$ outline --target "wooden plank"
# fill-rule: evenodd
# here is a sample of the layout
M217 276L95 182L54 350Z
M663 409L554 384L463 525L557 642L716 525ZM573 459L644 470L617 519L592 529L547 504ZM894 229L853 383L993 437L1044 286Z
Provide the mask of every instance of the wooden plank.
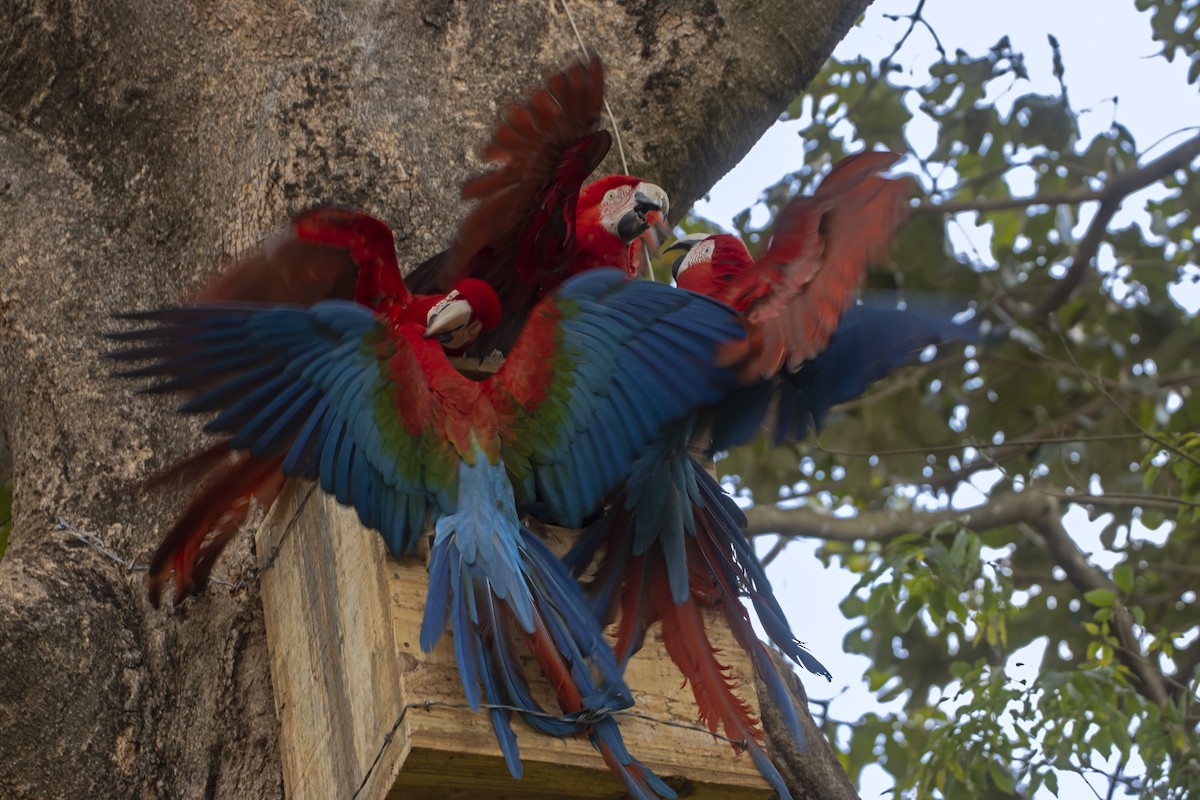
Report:
M286 796L292 798L349 797L358 789L402 706L396 648L390 618L390 599L383 565L385 549L379 536L359 527L355 515L309 484L290 481L258 533L257 544L260 558L274 557L271 567L260 574L276 707L281 724L281 744ZM359 795L364 798L384 796L401 754L388 750L371 773L372 785Z
M352 796L363 785L359 800L467 797L486 790L490 798L606 798L623 796L623 789L585 738L563 740L538 734L515 720L526 775L518 782L509 777L486 715L466 710L454 656L452 632L446 633L431 654L422 653L418 641L427 583L425 558L387 559L380 537L360 527L354 514L305 484L291 483L272 510L258 535L260 559L278 553L261 578L277 710L280 719L286 796L292 800ZM697 729L695 699L664 651L657 627L648 632L645 648L630 662L626 677L637 703L637 713L688 727L684 729L628 716L620 722L629 751L664 779L694 798L766 798L771 794L747 756L736 757L729 745ZM726 633L712 637L741 678L753 678L748 661ZM753 685L741 687L754 705ZM387 735L405 710L393 737Z

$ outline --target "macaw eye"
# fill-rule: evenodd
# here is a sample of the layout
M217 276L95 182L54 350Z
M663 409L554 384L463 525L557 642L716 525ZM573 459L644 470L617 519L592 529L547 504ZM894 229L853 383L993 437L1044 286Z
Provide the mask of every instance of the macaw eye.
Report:
M617 199L618 193L616 189L611 189L607 192L606 192L604 200L607 202L612 202Z

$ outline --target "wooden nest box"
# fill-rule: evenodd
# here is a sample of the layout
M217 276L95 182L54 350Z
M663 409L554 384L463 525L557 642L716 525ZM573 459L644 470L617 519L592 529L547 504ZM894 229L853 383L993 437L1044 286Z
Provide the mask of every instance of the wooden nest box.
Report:
M560 798L620 798L625 791L584 737L562 740L538 734L514 717L525 773L520 781L510 778L486 715L457 706L464 702L449 631L430 655L417 645L428 579L424 558L387 558L381 537L360 527L355 514L309 484L293 481L287 486L256 536L260 560L274 558L261 581L282 754L285 795L289 800L469 798L550 800ZM656 625L646 636L646 646L630 663L625 676L636 700L635 712L686 726L682 728L627 716L619 721L629 751L687 798L766 799L771 793L748 756L736 756L730 745L699 730L694 697L663 649ZM752 668L723 625L715 625L713 641L743 679L752 681ZM753 682L742 687L742 694L756 707Z

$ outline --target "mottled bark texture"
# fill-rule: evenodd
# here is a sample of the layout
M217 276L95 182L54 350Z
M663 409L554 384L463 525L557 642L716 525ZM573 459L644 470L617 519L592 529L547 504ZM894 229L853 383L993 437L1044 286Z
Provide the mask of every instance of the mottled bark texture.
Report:
M199 425L179 423L161 398L133 397L100 360L112 312L173 302L214 267L316 201L359 206L388 220L396 229L402 257L416 261L447 244L462 213L456 187L480 166L478 149L503 104L521 95L546 69L576 55L579 47L558 1L486 3L445 0L190 0L4 0L0 15L0 436L11 450L16 516L10 548L0 567L0 797L275 797L283 793L260 601L253 583L235 592L220 586L172 613L148 608L142 578L54 527L60 518L104 541L114 552L144 561L182 500L179 494L136 495L136 482L196 446ZM633 171L667 187L678 213L730 168L813 74L868 0L571 1L583 37L607 62L609 94ZM249 536L232 545L217 574L234 583L252 573Z

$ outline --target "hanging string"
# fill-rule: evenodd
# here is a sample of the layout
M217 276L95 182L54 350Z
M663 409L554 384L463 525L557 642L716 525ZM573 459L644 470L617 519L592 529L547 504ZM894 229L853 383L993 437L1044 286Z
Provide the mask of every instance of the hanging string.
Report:
M605 109L609 117L611 126L623 172L626 176L630 174L621 136L614 113L606 96L603 100ZM588 56L587 47L574 19L567 0L559 0L585 58ZM639 239L645 268L645 275L652 283L656 280L651 263L652 258L649 246L644 239Z
M620 134L614 114L606 97L602 100L609 117L618 151L623 173L629 175L629 170ZM588 56L587 47L576 24L568 4L568 0L560 0L561 5L567 17L585 58Z

